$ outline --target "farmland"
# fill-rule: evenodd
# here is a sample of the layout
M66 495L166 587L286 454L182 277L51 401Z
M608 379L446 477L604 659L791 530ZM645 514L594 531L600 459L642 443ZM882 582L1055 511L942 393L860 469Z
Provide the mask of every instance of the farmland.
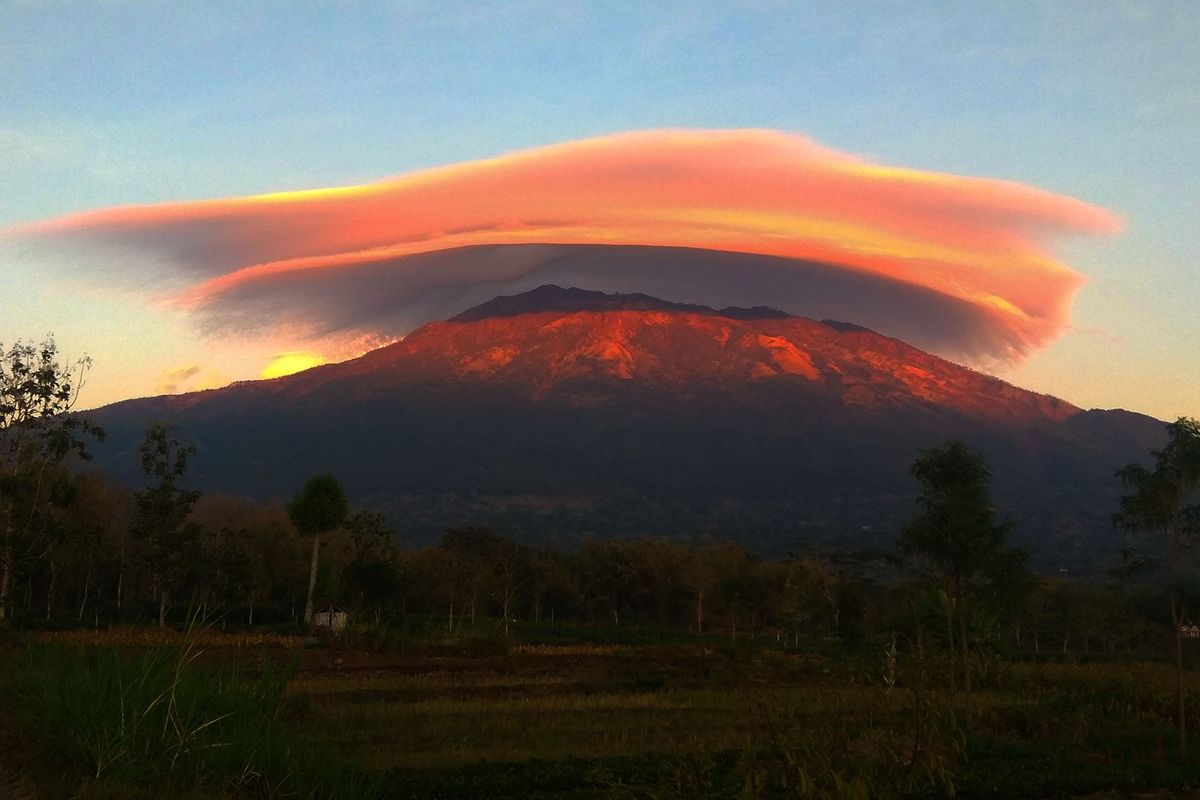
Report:
M391 637L359 630L317 645L298 636L197 630L185 635L129 628L100 632L26 633L5 646L6 718L7 770L22 769L30 797L269 796L495 798L845 797L862 796L1004 798L1077 797L1099 792L1195 789L1197 763L1181 761L1173 749L1171 665L1129 656L1118 660L999 658L978 665L976 691L968 698L939 685L939 656L896 653L887 641L802 641L785 647L771 639L685 636L630 629L624 632L543 626L503 634L483 625L453 639ZM37 686L84 663L92 693L107 674L100 653L146 671L147 654L183 652L188 676L247 688L233 697L254 718L265 676L281 684L277 720L258 732L268 765L194 762L196 781L172 786L171 771L144 764L91 763L63 725L86 726L98 738L108 724L102 704L77 701L94 716L55 717ZM226 719L212 742L196 730L193 748L246 741ZM192 726L199 730L219 709L200 700L190 705ZM1200 680L1189 674L1188 705L1200 703ZM248 776L274 770L274 784ZM60 678L54 696L74 691ZM797 793L797 780L808 780L808 795Z

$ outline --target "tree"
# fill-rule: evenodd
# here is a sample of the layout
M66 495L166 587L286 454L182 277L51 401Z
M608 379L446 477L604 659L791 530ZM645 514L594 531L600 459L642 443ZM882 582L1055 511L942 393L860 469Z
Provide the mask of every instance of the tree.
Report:
M962 685L968 696L971 691L968 630L965 602L969 592L998 588L1022 575L1027 557L1025 553L1006 544L1009 524L996 522L989 492L990 471L984 459L957 440L951 440L937 448L921 451L910 472L922 485L917 514L904 527L899 543L902 554L923 561L951 600L946 609L948 647L953 655L955 635L953 617L957 617L957 642L962 664ZM952 659L951 664L951 686L956 684Z
M311 624L314 611L314 596L317 578L321 535L339 528L346 520L348 513L347 499L342 487L332 475L324 474L311 478L295 498L287 505L288 516L301 534L312 538L312 550L309 574L309 582L304 617L305 624Z
M378 625L384 606L394 601L399 594L400 570L397 560L398 553L394 545L392 530L387 527L385 517L377 512L359 511L346 520L345 526L355 547L355 558L346 566L344 578L350 589L357 592L362 602L373 609Z
M10 593L17 570L24 563L42 559L48 546L48 515L55 498L53 477L62 477L57 468L72 457L87 458L84 436L103 438L103 432L84 418L69 413L75 404L91 361L85 357L73 363L62 363L52 335L39 344L18 341L6 349L0 344L0 621L7 619Z
M178 483L186 473L189 459L197 452L195 446L177 439L171 426L156 422L151 424L139 449L142 471L153 483L143 491L135 493L136 513L134 524L134 534L147 545L149 564L154 577L159 598L158 626L164 627L173 589L184 581L199 557L199 528L188 521L200 496L199 491L182 489Z
M1166 426L1168 441L1165 447L1152 453L1154 464L1152 470L1134 462L1117 472L1117 476L1128 493L1121 498L1119 510L1114 516L1114 525L1155 540L1160 548L1175 646L1178 705L1178 730L1180 754L1187 757L1187 734L1182 635L1181 627L1185 619L1180 583L1195 539L1200 533L1200 504L1194 502L1200 489L1200 420L1182 417Z
M530 613L535 623L543 619L545 609L549 610L551 620L555 619L556 613L575 612L581 604L581 580L571 571L561 555L550 550L538 550L531 554L529 560L529 593Z

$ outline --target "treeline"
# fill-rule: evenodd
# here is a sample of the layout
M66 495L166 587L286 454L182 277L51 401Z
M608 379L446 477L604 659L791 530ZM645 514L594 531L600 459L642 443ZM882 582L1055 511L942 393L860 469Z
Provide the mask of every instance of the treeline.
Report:
M313 607L335 602L361 621L417 624L451 634L465 626L491 625L509 631L514 624L557 622L795 640L807 637L850 638L890 631L916 632L919 641L943 642L966 663L970 652L993 644L1037 651L1081 652L1148 649L1179 633L1190 598L1185 546L1200 524L1200 515L1186 504L1200 479L1200 425L1187 419L1168 426L1171 445L1157 454L1154 469L1132 466L1120 476L1129 490L1114 520L1133 531L1166 538L1165 581L1136 580L1156 563L1144 556L1129 559L1124 580L1086 582L1031 576L1023 553L1006 545L1008 525L996 516L988 494L990 471L979 456L955 441L919 454L911 472L924 491L893 553L801 551L786 559L764 560L732 543L641 539L595 539L570 552L530 546L481 527L448 530L432 547L400 548L380 515L349 508L334 476L317 476L288 503L253 504L227 497L204 497L188 487L188 463L195 449L167 426L151 424L137 455L146 478L143 489L127 489L85 469L88 445L103 433L69 411L88 362L62 366L53 341L0 348L0 617L35 623L105 624L179 621L192 609L228 625L296 625L306 620Z
M929 639L941 642L949 595L915 576L893 554L817 551L766 561L727 541L691 544L661 539L608 539L588 541L572 552L527 546L483 528L448 529L437 544L420 548L399 547L378 515L352 511L342 526L323 537L315 594L316 606L335 602L360 622L419 625L448 635L465 627L510 628L514 625L555 622L772 638L786 643L808 638L857 638L888 630L924 628ZM222 495L198 498L182 532L171 541L177 552L166 566L153 541L137 534L137 494L93 472L73 475L70 501L52 511L44 552L18 569L9 608L21 623L103 626L119 623L154 623L168 591L168 619L180 622L191 609L231 626L302 624L313 540L299 531L282 503L255 504ZM1159 597L1118 584L1041 577L1013 586L1005 603L989 605L970 616L971 637L1037 652L1112 652L1158 647L1168 634Z

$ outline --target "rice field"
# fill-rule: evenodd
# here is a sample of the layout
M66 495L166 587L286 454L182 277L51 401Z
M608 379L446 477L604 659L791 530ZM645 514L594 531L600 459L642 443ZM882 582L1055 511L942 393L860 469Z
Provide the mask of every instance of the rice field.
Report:
M1180 762L1172 751L1170 668L1160 663L1003 663L984 670L970 704L922 687L911 672L893 686L886 678L881 648L821 642L787 652L769 643L736 645L710 640L656 644L513 644L500 654L471 655L469 642L437 643L414 652L351 649L274 634L225 634L210 630L194 637L196 696L203 694L202 675L219 675L222 686L266 660L286 680L278 710L276 770L289 763L320 765L324 789L306 796L449 798L620 798L853 797L851 793L745 793L752 768L776 779L784 756L822 787L821 769L842 775L848 785L884 786L904 759L910 736L921 730L940 759L928 765L930 781L909 792L872 791L868 797L936 797L939 775L950 776L960 798L1143 797L1195 796L1200 760ZM49 648L94 665L97 653L112 652L129 661L179 644L179 634L134 629L29 635L26 648ZM45 797L165 797L171 794L142 787L123 794L82 777L83 794L43 787ZM218 797L274 796L236 782L219 783ZM1200 709L1200 681L1193 678L1191 700Z

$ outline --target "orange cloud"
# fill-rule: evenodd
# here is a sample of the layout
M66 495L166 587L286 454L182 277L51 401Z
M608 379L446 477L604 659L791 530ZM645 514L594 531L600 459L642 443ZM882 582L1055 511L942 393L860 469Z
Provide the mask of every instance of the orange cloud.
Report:
M262 300L274 287L368 270L382 281L409 281L428 293L466 284L516 280L527 273L462 269L436 276L415 274L413 257L460 248L541 245L607 245L693 248L820 263L918 291L931 292L968 309L996 332L987 355L1014 359L1054 338L1067 324L1070 301L1083 278L1053 257L1050 247L1061 235L1115 233L1120 222L1107 210L1016 183L885 166L823 147L807 138L768 130L695 131L669 130L620 134L523 151L494 158L421 171L366 185L206 201L98 210L27 226L18 233L51 240L84 236L148 251L181 270L191 283L171 301L206 314L248 292ZM286 304L277 314L304 314L304 306ZM320 319L306 320L320 330Z

